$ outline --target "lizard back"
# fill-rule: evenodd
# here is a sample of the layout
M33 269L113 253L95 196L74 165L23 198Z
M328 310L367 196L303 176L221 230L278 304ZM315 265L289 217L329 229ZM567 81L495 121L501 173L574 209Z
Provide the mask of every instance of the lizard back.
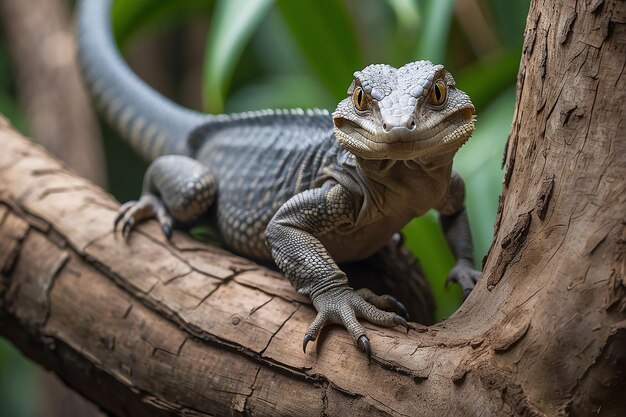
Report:
M218 188L214 212L219 230L228 245L240 253L259 259L272 259L265 241L265 229L269 221L282 204L295 194L317 186L328 178L325 171L336 164L340 156L346 152L338 143L334 137L332 121L328 112L321 110L299 110L295 109L256 112L223 116L221 122L208 124L196 130L189 140L189 153L205 165L214 177Z

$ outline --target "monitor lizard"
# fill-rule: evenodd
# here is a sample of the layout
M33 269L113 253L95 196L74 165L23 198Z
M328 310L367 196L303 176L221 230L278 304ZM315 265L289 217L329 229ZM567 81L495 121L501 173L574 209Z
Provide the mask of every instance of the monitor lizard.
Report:
M174 224L190 224L201 218L211 217L228 248L255 260L273 260L299 293L309 296L318 314L304 334L303 351L328 322L344 325L358 347L370 357L371 345L359 318L380 326L412 328L402 304L389 295L378 296L368 289L353 290L338 263L363 259L379 251L407 222L434 207L439 212L442 229L457 261L448 278L460 284L466 296L481 274L473 266L471 236L464 204L464 182L452 168L453 156L473 133L476 112L469 97L456 87L453 77L443 66L426 61L411 62L399 68L380 64L370 65L356 72L345 97L331 114L324 110L268 110L234 114L210 115L184 108L157 93L128 68L115 46L110 23L111 0L82 0L79 5L77 26L79 57L85 82L98 109L141 156L152 161L146 172L140 200L123 203L115 220L114 231L120 222L126 238L138 223L155 217L169 239Z

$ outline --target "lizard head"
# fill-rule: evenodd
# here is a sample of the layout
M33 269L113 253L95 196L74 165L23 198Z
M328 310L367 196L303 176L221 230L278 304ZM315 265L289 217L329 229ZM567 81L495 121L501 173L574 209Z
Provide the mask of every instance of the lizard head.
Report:
M335 135L342 146L357 156L367 159L385 159L404 160L415 159L436 150L456 150L470 137L474 129L475 109L468 95L456 88L453 77L440 65L435 65L428 61L416 61L397 68L382 64L370 65L354 74L354 79L347 92L347 97L339 103L332 115Z

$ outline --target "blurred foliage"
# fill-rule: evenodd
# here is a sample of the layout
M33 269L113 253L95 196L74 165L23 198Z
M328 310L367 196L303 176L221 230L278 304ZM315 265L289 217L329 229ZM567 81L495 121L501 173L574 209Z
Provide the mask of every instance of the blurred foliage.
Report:
M252 35L271 7L274 0L258 0L251 2L244 0L232 0L228 1L218 1L211 19L205 50L203 78L203 95L205 107L208 112L215 113L223 111L225 96L230 83L233 71L241 54Z
M116 2L113 9L114 32L123 52L139 38L180 33L192 19L208 22L202 66L202 101L206 110L214 113L251 110L264 108L317 107L331 109L344 96L353 72L371 63L387 63L398 66L421 58L443 63L454 75L458 86L471 96L477 108L478 120L474 137L460 150L454 165L466 181L468 210L474 239L476 264L480 266L491 242L502 176L501 161L513 114L516 78L529 0L506 2L496 0L299 0L134 0ZM408 224L404 231L407 243L420 259L431 283L438 307L437 318L450 316L461 302L458 286L444 286L453 258L440 231L436 213L432 212ZM123 201L138 195L144 166L105 128L105 142L112 193ZM16 355L5 342L0 342L0 415L34 415L32 404L12 402L13 395L30 383L21 373L31 365L13 365ZM0 110L23 132L27 127L15 94L15 75L11 71L5 40L0 37ZM179 68L175 75L183 74L186 68Z
M0 35L0 113L9 119L13 125L22 131L26 133L26 126L23 114L17 102L15 88L15 78L13 75L10 61L5 40Z
M199 13L207 13L214 2L207 0L134 0L130 1L115 1L113 7L112 18L115 23L113 28L115 37L119 40L126 41L134 34L149 26L157 26L160 31L164 31L177 28L187 20Z
M7 341L0 339L0 416L23 417L37 416L39 410L37 398L38 398L37 391L39 387L37 383L37 365L25 360L20 356L20 352Z

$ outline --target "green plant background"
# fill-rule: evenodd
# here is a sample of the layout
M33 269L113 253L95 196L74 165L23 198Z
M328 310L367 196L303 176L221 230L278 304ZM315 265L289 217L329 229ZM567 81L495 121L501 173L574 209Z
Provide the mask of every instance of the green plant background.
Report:
M454 167L465 179L467 190L467 206L473 234L475 261L480 266L491 242L502 177L501 161L514 110L516 77L529 1L475 0L234 0L134 0L115 2L113 15L114 33L123 52L138 38L175 33L191 21L203 20L208 22L201 80L202 102L205 110L213 113L251 110L264 108L317 107L331 109L344 96L353 72L371 63L387 63L398 66L413 60L426 59L442 63L454 74L458 86L472 97L478 113L477 127L472 139L459 151ZM407 243L419 258L429 278L437 303L437 319L443 319L452 314L460 303L460 291L457 286L444 287L453 259L440 231L436 214L430 213L409 223L404 230ZM0 416L39 416L33 398L37 391L36 366L25 360L8 342L0 340ZM138 195L144 164L138 162L107 128L103 126L111 192L122 201ZM27 133L28 127L15 96L15 79L4 38L0 37L0 110L21 130ZM479 12L479 19L467 11L467 4Z

